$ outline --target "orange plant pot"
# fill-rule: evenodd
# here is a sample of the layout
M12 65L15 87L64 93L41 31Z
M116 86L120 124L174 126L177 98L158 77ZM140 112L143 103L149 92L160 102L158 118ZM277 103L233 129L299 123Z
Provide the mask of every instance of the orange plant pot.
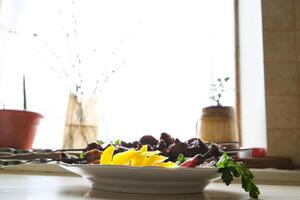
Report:
M41 118L44 118L41 114L33 112L26 111L20 110L7 110L3 109L5 110L0 110L0 147L8 147L18 149L32 149L32 145L36 134L36 130Z

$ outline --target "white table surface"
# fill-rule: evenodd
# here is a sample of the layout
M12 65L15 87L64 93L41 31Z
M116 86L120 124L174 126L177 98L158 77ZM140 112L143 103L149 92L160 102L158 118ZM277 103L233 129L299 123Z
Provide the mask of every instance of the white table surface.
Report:
M190 200L219 199L238 200L242 199L245 200L249 199L248 193L244 192L239 184L233 184L227 187L224 183L210 183L203 194L177 195L147 195L139 194L117 193L92 190L87 181L80 177L74 176L45 175L9 173L0 173L0 200L42 200L47 199L60 200L73 199L71 200L86 199L117 200L166 200L170 199L175 200ZM291 186L259 185L262 194L260 199L271 200L282 200L286 199L291 200L300 200L300 186Z

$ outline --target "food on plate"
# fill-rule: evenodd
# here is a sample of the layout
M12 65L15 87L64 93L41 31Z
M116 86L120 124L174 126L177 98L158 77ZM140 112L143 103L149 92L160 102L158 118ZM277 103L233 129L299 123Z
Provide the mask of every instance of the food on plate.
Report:
M217 162L219 157L223 154L223 150L218 145L214 144L206 144L197 138L193 138L187 141L183 142L177 138L175 139L170 135L166 133L162 133L159 140L154 137L150 135L145 135L141 137L139 141L129 142L121 141L117 140L117 141L106 144L100 141L97 143L92 143L88 144L84 151L81 162L85 162L88 164L115 164L113 161L115 156L117 158L127 159L127 162L118 165L142 166L146 165L140 164L138 165L132 164L138 161L136 160L151 157L152 160L155 157L162 159L164 163L169 163L169 165L162 165L160 166L175 167L175 166L179 167L181 163L177 161L179 156L180 155L186 158L200 158L197 163L194 167L202 164L206 162L212 163L211 166ZM170 163L174 163L174 165L170 165ZM100 162L96 163L98 159ZM150 166L149 163L146 166ZM151 164L154 166L154 163Z
M97 149L93 149L86 151L83 155L84 159L89 163L91 162L95 163L96 160L100 160L100 159L102 152L101 150ZM100 162L96 163L99 164L99 163Z
M195 167L199 165L204 163L205 161L215 157L215 156L220 154L219 149L216 145L212 145L208 151L204 154L198 154L196 155L192 158L185 161L180 164L180 166L185 167ZM213 162L209 162L215 164L214 160Z
M127 142L118 140L107 144L101 141L89 143L82 153L79 158L73 155L63 155L68 159L68 163L102 165L123 165L135 167L153 167L176 168L215 167L222 174L221 177L224 183L228 186L231 183L234 177L241 178L242 188L253 198L257 198L260 193L258 188L254 182L254 176L243 163L236 162L224 151L222 147L216 144L210 144L204 143L200 138L193 138L183 142L167 133L161 133L160 139L157 139L151 135L145 135L138 140L139 141Z
M161 133L159 140L154 137L150 135L146 135L140 138L140 140L131 142L120 141L120 145L116 145L117 150L114 151L119 152L125 151L130 148L140 149L143 145L147 145L149 151L153 150L153 151L157 150L161 152L161 155L168 157L169 161L171 161L175 162L180 153L181 154L182 154L186 157L193 157L197 155L198 154L205 154L209 149L210 145L205 144L205 143L198 138L193 138L187 141L183 142L178 139L174 139L170 134L166 133ZM218 149L220 150L219 154L216 154L217 157L223 154L221 148Z
M139 150L131 149L127 151L116 154L113 153L115 149L116 148L112 145L105 149L102 154L101 157L99 164L104 165L124 165L136 167L153 166L164 167L168 168L177 167L179 166L175 163L171 162L172 161L165 162L168 158L158 154L161 152L157 151L148 151L148 149L147 145L145 145L140 149Z

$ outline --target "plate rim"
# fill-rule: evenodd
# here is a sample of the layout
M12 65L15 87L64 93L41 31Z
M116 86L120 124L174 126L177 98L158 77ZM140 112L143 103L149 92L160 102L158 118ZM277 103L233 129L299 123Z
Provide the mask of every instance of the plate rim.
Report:
M170 168L155 166L137 166L119 165L109 165L91 164L74 164L62 163L58 163L59 165L67 167L75 167L79 168L83 167L88 168L94 168L113 169L120 169L139 170L159 170L157 171L166 170L177 170L188 171L205 170L218 171L218 168L216 167L196 167L192 168L188 167L178 167Z

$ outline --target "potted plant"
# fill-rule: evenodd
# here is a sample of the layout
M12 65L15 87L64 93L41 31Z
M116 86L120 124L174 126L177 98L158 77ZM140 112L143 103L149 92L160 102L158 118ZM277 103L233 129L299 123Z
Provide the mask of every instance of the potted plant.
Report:
M23 110L17 110L5 109L5 105L0 111L0 148L4 148L9 147L7 148L24 149L32 149L32 145L36 134L36 130L41 118L43 117L41 114L34 112L27 111L26 93L25 80L25 76L23 76Z
M205 107L202 110L202 114L201 119L197 122L201 122L200 128L201 129L197 130L200 137L204 140L208 142L236 144L238 143L238 138L234 107L230 106L224 106L220 103L224 95L226 83L231 79L228 77L225 78L218 78L215 84L211 84L211 89L214 94L210 98L216 105Z

